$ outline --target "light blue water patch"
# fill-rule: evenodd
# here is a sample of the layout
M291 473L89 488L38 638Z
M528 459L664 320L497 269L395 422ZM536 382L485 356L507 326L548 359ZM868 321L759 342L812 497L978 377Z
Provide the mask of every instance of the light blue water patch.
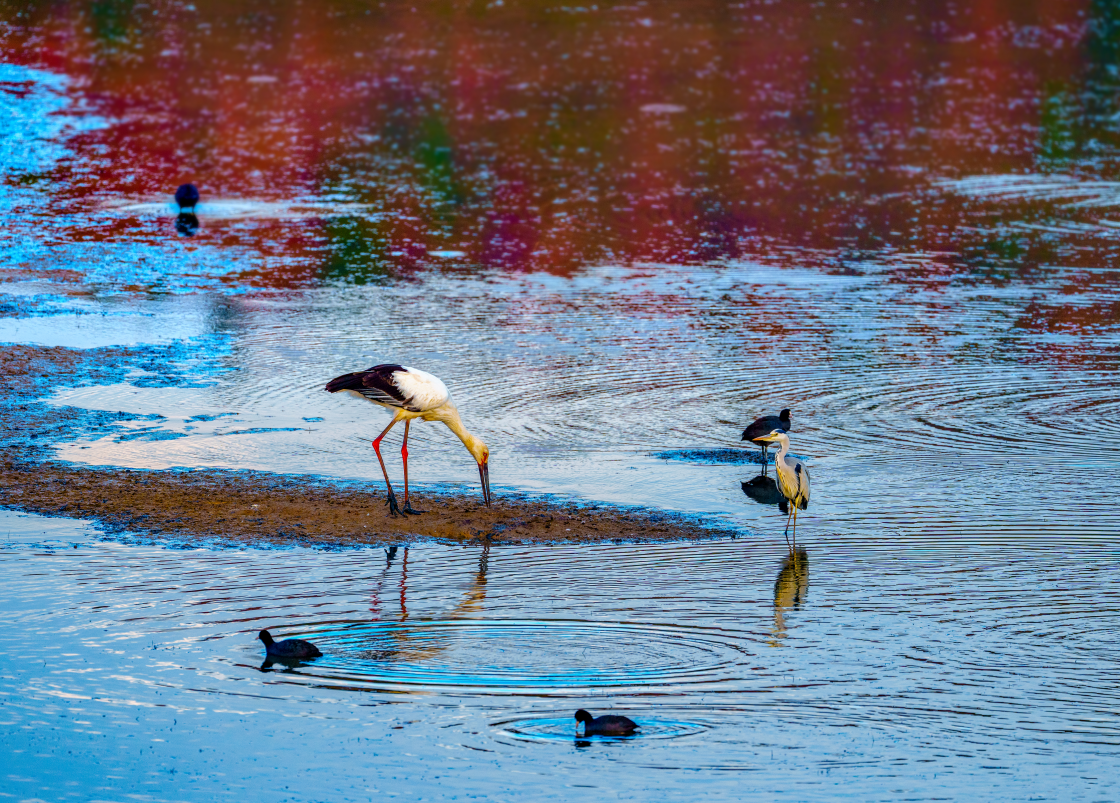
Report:
M64 94L68 81L65 76L11 64L0 64L0 176L7 178L15 174L26 174L44 171L68 153L59 138L83 131L93 130L106 124L103 119L85 114L81 116L62 114L72 103ZM0 209L5 195L0 192Z
M271 259L266 263L263 257L250 249L215 248L192 241L170 238L158 243L59 243L52 239L21 239L17 246L0 249L0 268L57 270L63 267L80 270L88 287L101 295L112 293L135 293L138 288L151 293L178 293L204 290L226 293L243 293L248 288L230 282L229 278L246 271L259 270L284 264L284 259ZM79 225L88 226L91 221L71 216L69 221L55 219L51 224L63 230Z
M60 314L25 318L0 318L0 343L5 343L86 349L147 344L160 344L189 339L202 334L198 320L172 315L112 314Z

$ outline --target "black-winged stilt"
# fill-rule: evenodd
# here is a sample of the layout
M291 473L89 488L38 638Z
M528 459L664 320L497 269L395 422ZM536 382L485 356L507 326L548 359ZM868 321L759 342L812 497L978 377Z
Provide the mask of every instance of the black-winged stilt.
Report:
M415 514L422 512L411 509L409 501L407 459L407 439L411 420L418 418L429 421L441 421L460 439L477 462L485 504L491 506L488 465L489 451L484 442L467 431L462 422L446 386L439 378L420 370L392 364L376 365L365 371L344 374L330 381L325 387L328 392L344 391L382 406L395 410L395 415L388 425L372 443L383 471L387 488L390 513L395 516L402 512L397 503L379 447L380 442L393 426L400 421L406 422L401 452L404 465L405 496L403 512Z

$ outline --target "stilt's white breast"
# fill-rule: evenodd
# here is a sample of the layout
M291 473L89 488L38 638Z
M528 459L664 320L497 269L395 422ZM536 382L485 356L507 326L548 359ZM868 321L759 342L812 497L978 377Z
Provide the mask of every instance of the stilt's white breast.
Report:
M403 371L398 371L393 374L393 380L408 401L408 407L418 412L431 410L446 404L451 398L450 392L444 383L437 377L421 370L405 367Z

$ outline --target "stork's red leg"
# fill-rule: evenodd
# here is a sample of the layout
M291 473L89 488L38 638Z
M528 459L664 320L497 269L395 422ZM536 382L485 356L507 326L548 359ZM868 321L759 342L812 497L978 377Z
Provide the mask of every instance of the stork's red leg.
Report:
M387 495L389 508L391 516L399 516L401 512L398 507L393 490L390 483L384 461L380 452L379 447L380 442L389 431L396 424L397 420L395 417L376 439L373 440L372 445L376 453L382 469L387 489Z
M409 500L407 458L408 454L407 447L407 441L410 423L410 420L406 420L404 438L401 451L404 468L404 479L405 487L403 512L407 514L419 514L423 512L416 510L411 507Z

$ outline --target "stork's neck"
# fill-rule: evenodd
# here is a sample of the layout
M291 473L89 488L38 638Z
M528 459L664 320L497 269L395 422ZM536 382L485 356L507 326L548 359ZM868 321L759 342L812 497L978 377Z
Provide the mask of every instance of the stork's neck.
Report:
M478 438L472 435L465 427L454 404L447 402L438 410L438 416L465 445L477 462L483 462L486 449L485 444Z

